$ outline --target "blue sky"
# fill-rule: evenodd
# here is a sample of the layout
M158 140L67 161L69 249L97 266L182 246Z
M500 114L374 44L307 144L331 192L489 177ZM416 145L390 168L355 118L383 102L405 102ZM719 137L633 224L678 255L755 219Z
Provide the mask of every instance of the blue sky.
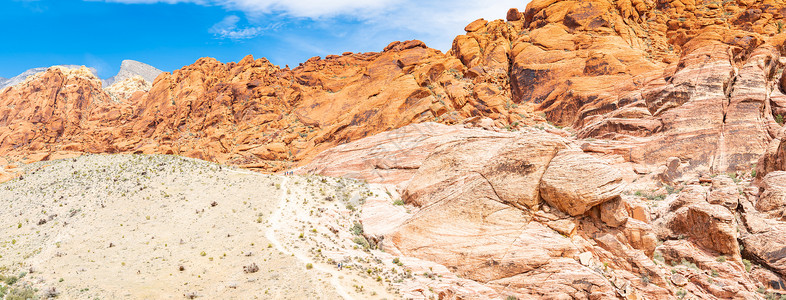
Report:
M427 0L155 0L1 0L0 9L0 77L12 77L30 68L62 64L86 65L97 69L99 77L106 78L116 74L123 58L145 62L165 71L171 71L192 63L200 57L214 57L223 62L238 61L248 54L263 57L282 67L287 64L293 67L311 57L350 52L381 51L389 42L397 40L419 39L431 47L445 51L449 49L454 36L462 34L464 25L478 18L494 19L503 18L508 8L516 7L523 11L527 1L511 0L487 1L465 0L442 1Z

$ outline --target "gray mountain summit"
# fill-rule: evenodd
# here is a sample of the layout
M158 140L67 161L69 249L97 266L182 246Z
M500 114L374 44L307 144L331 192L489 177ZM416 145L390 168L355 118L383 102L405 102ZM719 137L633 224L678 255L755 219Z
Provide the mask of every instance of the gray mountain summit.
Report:
M104 81L104 87L110 86L114 83L130 78L136 75L140 76L150 83L152 83L155 79L162 71L152 66L137 61L131 60L125 60L121 62L121 67L118 74Z
M29 69L18 75L9 79L0 78L0 90L1 90L9 86L12 86L21 83L30 76L42 72L46 71L49 67L40 67L36 68ZM79 68L82 66L74 65L60 65L58 66L69 68ZM92 73L96 75L97 71L95 68L89 68Z

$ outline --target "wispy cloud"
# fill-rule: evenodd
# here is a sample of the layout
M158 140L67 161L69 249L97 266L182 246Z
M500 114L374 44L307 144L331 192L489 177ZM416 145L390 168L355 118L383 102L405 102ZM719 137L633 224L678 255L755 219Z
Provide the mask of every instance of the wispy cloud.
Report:
M516 0L497 0L493 1L459 0L450 1L438 0L333 0L329 1L323 0L102 0L108 2L136 4L169 3L167 4L186 3L209 6L218 6L230 11L243 11L250 22L254 23L271 15L318 20L340 17L355 20L367 25L362 31L405 31L414 32L413 36L422 39L430 46L441 49L449 48L454 36L462 33L461 29L470 22L481 17L488 19L504 18L507 9L513 7L523 10L528 1ZM256 27L238 28L239 17L231 16L211 28L211 33L223 38L244 39L258 36L263 28Z
M366 0L362 1L352 0L334 0L330 1L318 0L102 0L106 2L133 4L142 4L165 3L169 4L186 3L192 3L202 5L210 5L221 6L231 10L235 10L242 11L251 15L267 14L272 13L282 13L294 17L317 18L329 16L355 14L381 8L389 7L393 4L405 2L401 0ZM85 0L88 1L97 1L95 0Z
M238 28L237 24L241 19L235 15L231 15L226 17L221 21L212 26L209 30L209 32L220 38L226 38L236 40L247 39L255 37L259 35L263 32L263 28L259 27L250 27Z
M46 10L46 6L41 3L40 0L11 0L14 2L21 2L25 8L29 9L34 12L40 13L45 11Z

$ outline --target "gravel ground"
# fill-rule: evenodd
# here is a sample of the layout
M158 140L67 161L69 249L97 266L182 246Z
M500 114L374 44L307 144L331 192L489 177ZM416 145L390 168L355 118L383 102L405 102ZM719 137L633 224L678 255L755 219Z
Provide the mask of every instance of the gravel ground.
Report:
M280 176L270 176L196 160L162 155L91 155L77 158L24 165L25 176L0 185L0 280L0 293L33 292L38 295L57 294L66 299L168 298L251 299L335 299L339 297L334 286L319 273L308 269L296 258L275 249L265 237L267 219L277 209L276 205L282 193Z

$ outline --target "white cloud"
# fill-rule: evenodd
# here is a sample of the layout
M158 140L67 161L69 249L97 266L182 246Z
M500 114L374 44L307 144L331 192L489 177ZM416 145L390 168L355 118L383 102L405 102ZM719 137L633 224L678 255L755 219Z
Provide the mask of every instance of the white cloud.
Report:
M522 12L528 1L516 0L500 0L488 1L466 0L443 1L423 0L407 0L405 5L388 10L382 14L366 21L379 30L392 29L404 30L412 32L420 39L424 40L428 46L443 50L449 50L455 36L464 33L463 28L476 19L483 18L487 20L504 19L509 8L517 8Z
M362 1L352 0L334 0L330 1L310 0L103 0L107 2L133 4L142 4L165 3L169 4L184 3L192 3L202 5L215 5L224 7L228 9L242 11L248 14L253 15L272 13L282 13L294 17L317 18L341 15L361 14L368 11L392 6L392 4L402 2L402 0L366 0Z
M510 7L518 7L522 12L528 1L516 0L496 0L492 1L460 0L449 1L441 0L275 0L102 0L108 2L136 4L169 3L192 3L200 5L221 6L228 10L244 12L251 21L267 14L273 14L299 18L307 18L317 20L335 17L347 17L369 25L364 31L375 30L380 31L401 30L413 32L413 38L423 39L429 46L444 50L448 49L455 35L462 34L465 25L479 18L485 18L489 20L503 18ZM225 34L212 33L231 38L248 38L260 34L258 27L237 29L236 27L231 29L226 28ZM219 24L235 26L238 22L226 19ZM223 28L214 28L220 33Z
M231 15L226 17L221 21L212 26L209 30L209 32L220 38L227 38L235 40L252 38L258 36L264 30L260 27L254 27L238 28L237 24L240 20L239 16Z

